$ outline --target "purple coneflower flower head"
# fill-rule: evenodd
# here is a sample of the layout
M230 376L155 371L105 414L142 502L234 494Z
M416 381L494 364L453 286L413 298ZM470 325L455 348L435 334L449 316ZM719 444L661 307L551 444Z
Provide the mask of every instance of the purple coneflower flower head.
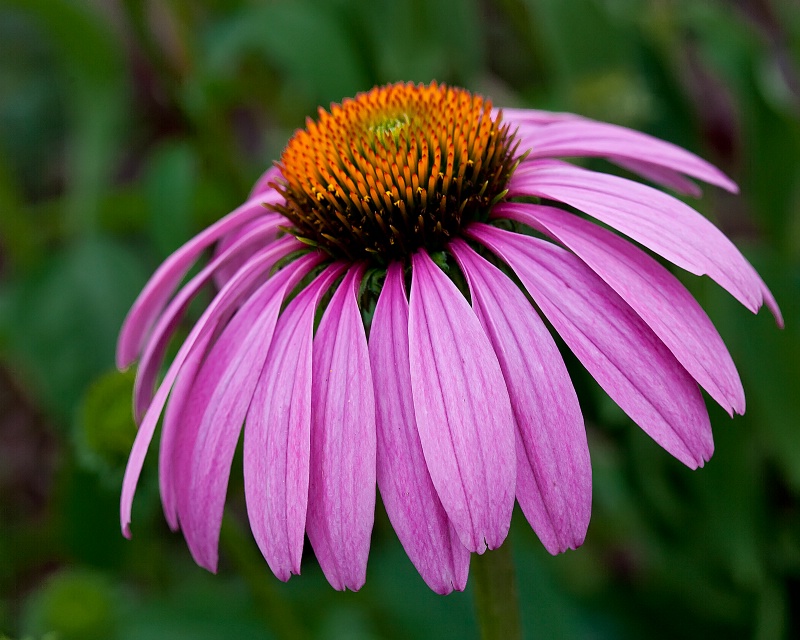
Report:
M598 156L682 194L700 194L691 177L734 192L737 187L716 168L681 148L631 130L570 115L516 109L494 110L489 101L458 88L397 84L371 90L322 111L291 139L278 164L266 172L243 205L196 236L163 263L132 307L119 338L118 365L125 368L139 357L134 409L140 425L124 478L121 505L122 531L130 536L131 503L147 449L163 414L158 476L165 515L172 529L182 529L195 561L215 572L225 497L234 453L243 430L245 499L252 532L270 568L282 581L299 572L306 533L328 582L336 589L359 589L365 581L377 486L397 536L425 582L438 594L465 588L470 556L503 544L515 499L547 550L555 554L583 543L591 511L591 465L579 401L545 318L605 391L658 444L692 469L704 464L714 447L701 387L731 415L745 411L743 387L729 353L708 317L680 282L641 246L695 275L707 275L753 312L765 302L781 325L780 309L756 271L718 229L683 201L645 184L576 166L562 157ZM157 383L166 348L193 297L209 283L218 290ZM216 249L206 266L181 286L189 268L210 246Z

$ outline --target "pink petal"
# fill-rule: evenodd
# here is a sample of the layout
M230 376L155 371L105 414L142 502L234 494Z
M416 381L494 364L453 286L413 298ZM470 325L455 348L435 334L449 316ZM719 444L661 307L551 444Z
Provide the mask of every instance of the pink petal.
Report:
M521 142L521 148L530 147L529 159L576 156L580 157L595 156L646 163L688 175L737 193L738 187L732 181L714 166L690 152L673 144L633 130L611 124L587 120L577 120L566 122L557 122L545 127L528 128L525 124L520 125L517 137Z
M161 265L149 281L134 303L125 320L120 335L117 347L117 366L121 369L130 365L142 348L148 331L178 284L202 251L222 237L255 218L263 217L267 223L281 224L285 219L281 215L265 213L263 204L267 199L259 197L248 201L232 212L207 228L172 254ZM269 200L276 201L280 198L276 192Z
M186 533L191 527L189 520L189 501L191 482L193 452L201 420L208 401L213 392L213 380L207 375L201 375L201 370L209 368L209 359L212 354L219 360L218 338L226 331L230 317L239 304L231 304L226 313L220 316L202 339L202 348L194 347L187 358L174 383L165 409L162 430L162 448L159 452L159 475L161 486L162 502L168 522L178 524Z
M190 303L208 282L218 269L233 259L243 250L273 233L277 227L275 223L271 223L249 233L212 261L185 286L171 302L159 319L147 341L138 368L134 389L134 410L136 418L139 422L152 398L153 389L167 346ZM294 239L287 237L250 255L249 259L254 259L268 251L278 250L274 257L274 261L304 246Z
M687 370L724 409L742 414L745 407L744 391L736 368L721 338L708 317L697 302L686 289L669 271L632 244L612 233L576 216L556 208L532 205L505 204L495 208L494 214L513 219L538 229L557 239L581 258L639 314Z
M428 472L414 414L408 348L408 303L403 282L403 267L398 263L391 263L373 317L369 340L369 350L375 393L377 428L377 481L388 516L407 554L428 586L437 593L446 594L454 590L463 590L466 586L470 555L453 530Z
M201 366L207 354L209 344L213 344L214 332L209 331L198 342L188 355L184 364L178 373L167 402L164 414L159 451L159 483L162 505L166 519L172 531L178 531L180 524L178 501L178 494L181 487L188 484L189 474L184 471L188 468L186 434L193 429L189 426L199 422L199 407L189 402L193 390L197 392L195 382Z
M168 370L152 401L138 430L125 471L120 506L121 527L125 536L130 537L131 508L135 490L148 448L168 395L178 375L187 359L195 349L205 349L206 339L209 333L213 333L220 320L231 313L231 308L235 308L241 296L250 290L255 280L262 275L274 262L281 251L280 247L273 245L265 252L252 260L233 277L210 303L183 343Z
M248 199L252 199L269 191L275 191L269 186L271 182L275 182L281 179L282 175L279 167L275 166L271 166L262 174L256 182L251 191Z
M191 440L186 442L189 457L189 469L182 484L186 497L182 501L186 506L181 515L185 537L197 563L216 572L218 544L231 465L243 422L264 364L284 297L320 260L321 256L315 253L300 258L273 276L253 294L232 319L215 344L198 375L195 386L199 393L194 394L190 401L198 407L201 418Z
M580 546L584 540L591 513L591 465L583 420L576 394L561 356L548 330L520 289L499 270L477 254L463 240L455 240L449 245L469 284L473 308L493 346L507 385L517 425L517 498L523 511L545 547L553 554Z
M612 399L647 433L666 450L691 468L701 466L713 453L713 443L709 420L702 397L692 378L640 317L607 285L575 256L549 242L475 223L469 229L468 234L491 249L513 269L535 302L575 354Z
M687 205L667 194L642 184L618 177L590 171L557 161L537 161L517 170L509 183L509 196L532 195L560 201L575 207L622 232L677 265L697 275L707 274L754 313L765 299L781 325L780 313L766 286L753 268L730 241L709 221Z
M426 462L434 485L445 509L462 543L468 550L480 553L500 546L507 535L514 499L516 464L514 433L515 425L508 393L496 355L481 325L464 297L423 250L413 255L413 275L409 314L409 356L415 416Z
M311 458L307 526L308 537L325 576L334 588L357 590L364 584L374 516L376 483L376 432L374 395L367 342L356 296L364 267L357 264L349 270L331 300L320 323L313 349Z
M274 574L284 582L293 574L299 574L304 537L308 496L312 386L312 344L314 319L318 302L341 272L344 265L336 264L330 266L305 287L289 304L278 321L263 370L247 413L244 442L244 478L247 509L252 531L261 551Z

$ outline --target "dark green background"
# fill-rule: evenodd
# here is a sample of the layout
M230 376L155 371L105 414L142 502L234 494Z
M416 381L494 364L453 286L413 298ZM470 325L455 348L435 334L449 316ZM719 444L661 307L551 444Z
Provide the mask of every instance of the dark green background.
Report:
M641 129L688 147L718 164L743 186L739 198L709 188L697 207L732 237L769 283L784 311L788 327L780 332L765 311L755 318L706 278L683 278L716 322L740 370L749 402L746 416L732 420L710 404L717 449L707 468L692 473L663 452L621 414L577 366L574 375L586 418L594 468L594 510L585 547L554 559L545 552L518 511L510 532L517 564L526 638L800 638L800 392L800 7L795 0L464 0L298 0L290 2L155 0L3 0L0 4L0 637L131 640L299 637L344 638L476 638L471 592L442 597L431 594L411 566L379 506L366 585L359 594L333 592L310 555L301 576L284 585L272 577L242 519L241 463L235 463L219 576L195 567L181 537L169 533L160 512L154 456L146 464L134 509L133 541L124 541L118 530L118 485L134 432L129 412L132 375L113 371L113 346L124 314L148 276L173 249L243 200L251 184L314 109L386 81L439 79L490 95L496 104L571 111Z

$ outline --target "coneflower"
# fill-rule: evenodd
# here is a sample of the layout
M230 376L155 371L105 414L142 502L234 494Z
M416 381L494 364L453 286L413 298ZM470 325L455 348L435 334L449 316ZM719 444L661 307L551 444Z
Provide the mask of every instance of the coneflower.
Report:
M118 366L125 367L140 358L134 404L140 426L122 485L122 530L130 536L131 503L145 455L161 415L160 486L165 515L172 529L181 528L196 562L214 572L230 467L243 425L245 499L252 532L271 570L283 581L299 571L306 533L328 581L337 589L359 589L365 581L377 486L400 541L426 583L439 594L466 586L470 555L500 546L507 535L515 498L547 550L554 554L583 543L591 512L591 466L580 406L563 361L542 315L614 401L664 449L693 469L713 455L712 433L700 386L731 415L745 411L743 387L726 346L699 304L665 267L613 229L692 274L709 276L753 312L765 301L781 325L780 311L761 278L729 240L705 218L675 197L635 181L578 167L555 158L596 155L683 194L700 195L692 177L735 192L737 187L716 168L681 148L631 130L570 115L515 109L497 111L483 97L442 85L395 84L374 89L322 111L291 138L279 162L260 179L247 202L184 245L159 268L130 311L118 343ZM159 385L155 384L168 344L194 295L212 282L219 290L183 343ZM180 289L179 285L194 262L208 247L217 247L209 263Z

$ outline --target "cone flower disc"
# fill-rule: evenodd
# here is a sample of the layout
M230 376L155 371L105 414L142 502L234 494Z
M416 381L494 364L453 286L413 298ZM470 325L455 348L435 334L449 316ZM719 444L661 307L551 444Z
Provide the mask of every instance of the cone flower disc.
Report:
M659 445L690 468L702 466L714 452L711 428L700 388L731 414L745 411L743 387L729 353L708 317L680 282L650 252L696 275L707 275L754 313L765 302L781 325L780 309L756 271L719 229L681 200L640 182L579 167L563 158L601 157L678 194L700 195L693 178L733 192L737 187L717 169L684 149L637 132L573 115L518 109L496 110L488 100L455 87L401 83L373 89L320 112L291 138L278 164L263 175L245 203L185 244L163 263L132 306L119 338L117 360L121 369L139 360L134 402L139 427L122 487L121 525L129 537L133 496L148 447L162 417L159 476L163 508L170 527L182 530L195 561L215 572L222 515L234 452L243 437L245 498L252 532L272 572L283 581L300 572L305 535L333 588L358 590L365 582L377 487L399 540L425 582L438 594L465 588L471 554L499 547L507 535L515 499L548 552L558 553L583 543L591 512L591 464L579 401L546 321L613 400ZM167 364L164 355L192 299L210 285L216 294ZM208 247L214 250L206 265L185 283L186 274Z

